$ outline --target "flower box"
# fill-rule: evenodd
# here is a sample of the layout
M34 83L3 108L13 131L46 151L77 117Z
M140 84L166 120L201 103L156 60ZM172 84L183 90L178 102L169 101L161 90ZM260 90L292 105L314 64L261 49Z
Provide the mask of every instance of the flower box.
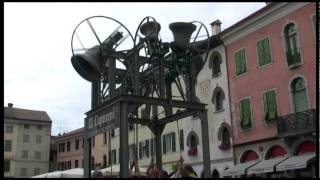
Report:
M222 150L226 150L230 149L230 144L221 144L220 146L219 144L219 149Z
M191 156L196 156L197 154L197 148L190 148L188 151L188 155Z

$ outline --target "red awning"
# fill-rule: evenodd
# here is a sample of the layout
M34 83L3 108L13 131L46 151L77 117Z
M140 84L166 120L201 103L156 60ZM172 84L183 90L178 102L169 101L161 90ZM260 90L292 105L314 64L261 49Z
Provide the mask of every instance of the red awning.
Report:
M266 159L273 159L271 158L281 157L287 155L287 154L286 150L282 147L278 145L276 146L274 146L269 152Z
M307 141L303 143L298 147L297 153L298 155L311 152L315 152L316 148L314 143L310 141Z

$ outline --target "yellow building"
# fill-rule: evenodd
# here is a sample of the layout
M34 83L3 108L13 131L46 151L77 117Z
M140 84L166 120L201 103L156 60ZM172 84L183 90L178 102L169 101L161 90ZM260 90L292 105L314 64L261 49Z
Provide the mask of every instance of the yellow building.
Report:
M35 175L42 174L48 172L49 166L50 138L51 132L51 119L45 111L39 111L29 110L17 108L13 108L13 104L9 102L8 107L4 107L4 177L30 177Z

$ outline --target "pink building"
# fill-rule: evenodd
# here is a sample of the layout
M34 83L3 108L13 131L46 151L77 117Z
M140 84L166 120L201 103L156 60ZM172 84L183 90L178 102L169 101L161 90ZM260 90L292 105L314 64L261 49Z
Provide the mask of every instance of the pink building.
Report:
M315 151L315 119L316 97L316 38L315 21L316 3L272 3L230 27L221 33L221 38L225 45L226 51L229 82L233 140L234 145L235 165L253 160L265 160L280 157L287 157ZM300 175L306 173L301 171Z

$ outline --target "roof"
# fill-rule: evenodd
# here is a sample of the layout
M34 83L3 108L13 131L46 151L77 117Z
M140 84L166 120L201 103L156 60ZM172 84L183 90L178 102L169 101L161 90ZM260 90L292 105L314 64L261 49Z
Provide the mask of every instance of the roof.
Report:
M4 107L4 118L9 118L27 120L45 121L51 122L51 120L46 111L29 110L25 109L16 108L10 107Z
M83 133L84 131L84 127L82 127L80 128L67 133L65 133L59 136L59 135L55 137L55 139L59 139L60 138L69 136L79 133Z
M279 3L271 3L269 4L257 11L251 14L238 22L234 24L228 28L224 30L220 33L219 32L220 37L230 31L234 29L238 26L240 26L240 25L261 14L278 4Z

